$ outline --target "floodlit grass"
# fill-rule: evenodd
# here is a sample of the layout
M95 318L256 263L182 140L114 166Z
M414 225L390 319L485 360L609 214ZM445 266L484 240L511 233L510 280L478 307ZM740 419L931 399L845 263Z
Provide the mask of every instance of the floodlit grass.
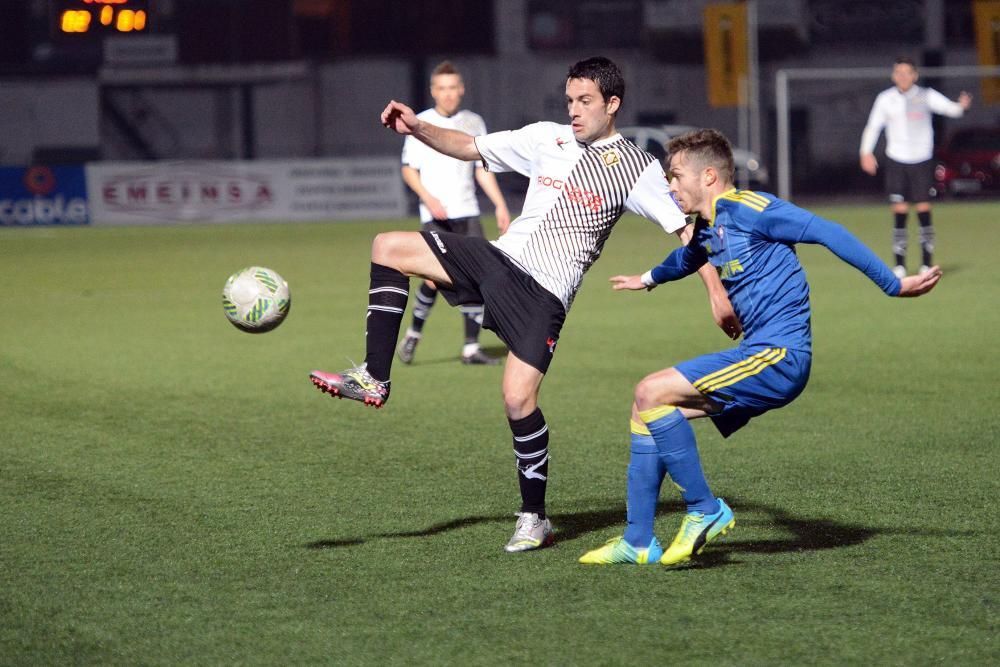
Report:
M934 293L919 300L893 300L823 249L799 246L813 289L815 352L811 385L793 405L758 419L726 442L706 423L695 424L709 480L737 513L737 528L688 569L580 567L576 557L622 531L630 387L646 373L730 344L713 325L697 278L645 293L613 294L604 282L611 274L646 270L676 244L643 220L623 219L575 303L542 394L553 454L548 502L560 537L553 549L513 556L502 553L519 503L513 459L499 392L501 369L460 366L460 315L438 303L413 366L395 368L392 402L381 412L322 396L306 379L311 367L336 369L362 357L370 237L402 224L252 225L0 230L0 265L4 270L0 342L0 664L667 664L996 664L998 660L998 397L1000 292L991 268L1000 242L1000 204L970 203L935 207L943 281ZM219 298L224 279L252 262L276 268L292 285L292 314L278 330L259 337L240 333L225 321ZM817 212L843 222L885 257L890 243L890 213L881 206L820 207ZM669 541L679 521L678 497L666 486L657 525L660 540Z

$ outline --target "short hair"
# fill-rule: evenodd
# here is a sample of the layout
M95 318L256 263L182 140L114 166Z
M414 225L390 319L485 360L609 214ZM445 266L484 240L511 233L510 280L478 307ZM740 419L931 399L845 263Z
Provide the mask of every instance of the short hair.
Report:
M733 182L735 171L732 149L730 142L722 133L714 129L700 129L687 132L675 137L667 142L667 151L670 156L683 152L687 153L687 157L702 166L713 166L728 183Z
M440 75L456 75L461 76L460 72L451 61L445 60L438 64L431 73L431 78Z
M915 62L912 58L904 56L899 56L894 60L894 65L908 65L915 70L918 68Z
M620 69L615 63L606 57L596 56L579 61L570 67L567 74L567 79L588 79L596 83L605 101L609 100L613 96L618 97L620 101L624 102L625 86L625 81Z

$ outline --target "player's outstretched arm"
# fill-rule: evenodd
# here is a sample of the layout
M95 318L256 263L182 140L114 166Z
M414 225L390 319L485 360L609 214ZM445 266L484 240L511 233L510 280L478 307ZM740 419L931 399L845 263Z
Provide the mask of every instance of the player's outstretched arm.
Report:
M641 275L616 275L608 279L612 285L612 289L616 291L627 290L646 290L653 289L654 285L648 285L643 282Z
M382 125L402 135L411 135L420 122L413 110L408 106L400 102L391 100L383 111L380 117Z
M481 160L481 156L472 136L464 132L442 128L418 119L412 109L403 103L391 100L379 118L384 126L400 134L411 135L436 151L463 161Z
M921 274L910 276L901 279L901 287L897 297L916 297L925 294L933 289L939 281L943 273L938 265Z

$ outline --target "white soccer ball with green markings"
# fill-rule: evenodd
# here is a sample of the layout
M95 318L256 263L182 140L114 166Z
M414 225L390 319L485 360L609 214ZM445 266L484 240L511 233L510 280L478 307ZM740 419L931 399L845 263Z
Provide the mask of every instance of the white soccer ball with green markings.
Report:
M273 330L284 320L290 310L291 298L287 282L276 272L265 267L253 266L240 270L229 277L223 289L223 307L227 319L240 330L251 333L261 333Z

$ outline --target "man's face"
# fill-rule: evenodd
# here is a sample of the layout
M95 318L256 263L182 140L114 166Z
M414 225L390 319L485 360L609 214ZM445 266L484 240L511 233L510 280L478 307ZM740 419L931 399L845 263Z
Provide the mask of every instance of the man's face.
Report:
M457 74L438 74L432 78L430 91L437 111L443 115L450 116L459 110L464 93L464 86L461 76Z
M907 92L916 82L918 78L918 73L914 67L905 63L894 64L892 75L892 81L901 92Z
M669 168L667 175L670 191L676 203L685 214L700 212L704 215L706 214L703 210L707 195L703 177L704 169L698 169L688 160L685 150L671 156Z
M608 101L604 99L596 83L589 79L572 78L567 80L565 92L567 108L575 138L585 144L608 137L615 132L614 115L620 105L620 99L613 95Z

